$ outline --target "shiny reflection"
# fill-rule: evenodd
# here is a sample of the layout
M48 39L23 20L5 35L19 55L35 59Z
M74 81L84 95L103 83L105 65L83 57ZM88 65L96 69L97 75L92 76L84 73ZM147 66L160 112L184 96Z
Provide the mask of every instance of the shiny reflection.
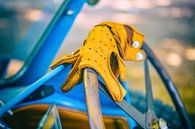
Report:
M24 62L19 60L13 59L10 61L8 68L7 69L6 79L7 78L17 73L22 67Z

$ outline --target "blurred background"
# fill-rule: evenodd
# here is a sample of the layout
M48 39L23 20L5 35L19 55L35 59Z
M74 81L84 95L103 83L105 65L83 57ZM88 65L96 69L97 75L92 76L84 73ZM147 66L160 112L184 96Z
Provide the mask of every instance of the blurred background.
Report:
M85 39L90 29L95 25L105 21L114 21L136 26L140 32L142 32L145 36L145 40L155 53L164 66L176 85L189 114L193 124L195 123L195 95L194 97L195 89L195 0L184 0L186 1L178 0L101 0L98 4L93 7L86 4L76 19L72 29L69 34L65 39L56 58L60 57L64 54L70 54L80 47ZM53 0L41 1L35 0L31 1L19 0L8 0L6 1L0 0L0 57L9 57L13 59L8 69L8 73L5 77L9 77L16 73L22 66L25 61L29 56L41 35L60 6L63 0ZM126 62L127 66L127 82L131 91L140 91L145 95L144 78L144 71L142 63ZM159 77L153 69L151 71L154 97L159 99L168 104L173 105L170 98Z

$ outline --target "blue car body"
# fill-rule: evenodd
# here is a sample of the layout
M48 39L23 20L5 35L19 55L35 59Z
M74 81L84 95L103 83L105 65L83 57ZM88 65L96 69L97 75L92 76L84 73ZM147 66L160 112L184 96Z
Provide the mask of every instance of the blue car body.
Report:
M51 104L55 103L57 105L62 107L67 108L78 110L85 112L87 112L84 91L83 83L78 84L70 91L65 93L61 91L61 86L64 82L71 68L71 65L65 66L60 66L49 73L44 75L47 71L50 64L57 52L63 40L66 36L70 29L77 15L80 11L83 5L87 1L83 0L73 0L66 2L61 6L67 6L63 9L62 9L56 17L54 17L54 21L49 25L53 27L48 27L47 31L42 37L39 42L41 42L35 48L36 51L31 54L32 58L27 61L26 66L19 71L17 79L12 79L9 84L9 88L2 88L0 91L0 96L1 100L7 104L0 108L0 116L1 116L10 109L14 109L23 107L28 105L37 104ZM111 99L106 96L103 92L99 91L102 114L112 116L121 116L127 119L128 124L131 125L131 128L135 127L136 123L123 111L118 107L117 107ZM54 90L52 94L44 98L32 101L22 102L24 99L36 90L43 85L48 86L53 86ZM68 10L74 11L73 15L66 15ZM128 95L124 98L130 103L130 99ZM126 88L126 82L121 82L125 88ZM99 76L99 80L102 81L100 77Z

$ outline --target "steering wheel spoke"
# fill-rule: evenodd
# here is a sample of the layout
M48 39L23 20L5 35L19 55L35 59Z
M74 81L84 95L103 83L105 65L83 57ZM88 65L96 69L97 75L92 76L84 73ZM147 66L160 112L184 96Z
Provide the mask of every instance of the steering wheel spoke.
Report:
M148 108L146 115L146 128L150 129L151 128L159 128L158 119L154 110L153 98L152 85L150 76L149 65L147 59L146 59L144 63L145 80L146 94L147 109Z
M157 118L157 116L154 109L153 97L152 86L150 75L148 60L149 60L157 71L160 76L165 84L165 85L171 96L178 112L183 121L183 125L188 129L191 129L190 122L184 107L175 88L171 82L170 84L171 81L169 77L164 70L164 69L158 61L152 52L147 45L144 45L143 47L147 54L148 58L144 63L145 80L146 94L146 100L148 109L146 113L142 113L133 106L126 101L127 100L123 100L120 102L115 102L115 104L125 112L141 126L142 128L147 129L168 129L169 126L168 126L166 121L165 120L161 118ZM91 114L94 114L94 110L89 110L95 108L92 106L97 105L99 105L99 99L97 85L100 85L99 86L99 89L103 91L103 93L112 99L104 84L100 81L99 80L99 84L98 84L97 74L96 72L91 69L85 69L84 74L84 81L88 83L86 85L85 83L86 102L88 103L92 102L91 107L87 103L88 107L88 113L91 127L94 125L101 125L101 128L105 128L102 120L102 116L100 108L100 106L98 106L95 111L96 118L100 118L100 122L99 124L93 120ZM95 82L91 81L95 79Z
M146 93L146 98L148 110L148 112L154 112L153 97L152 88L150 74L149 67L147 59L144 63L145 78Z
M91 129L105 129L105 124L104 126L103 118L101 112L99 97L98 90L98 81L97 74L93 69L87 68L85 69L84 70L84 87L87 107L89 120L90 126Z
M144 114L139 111L134 107L127 102L126 100L122 100L121 102L115 102L115 104L125 112L133 119L143 128L145 129L146 125L145 124L145 114ZM112 99L109 93L105 87L105 85L101 82L99 80L99 89L106 95Z

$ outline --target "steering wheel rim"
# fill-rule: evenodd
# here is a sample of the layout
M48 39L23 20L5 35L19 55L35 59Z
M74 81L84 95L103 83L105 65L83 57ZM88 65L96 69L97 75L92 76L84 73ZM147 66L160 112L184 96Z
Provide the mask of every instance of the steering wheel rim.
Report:
M170 95L177 112L178 112L180 118L182 122L183 127L187 129L192 129L188 115L183 103L179 94L177 90L170 77L163 66L162 65L153 52L149 46L145 43L144 43L142 47L142 49L146 52L147 58L157 72L160 77L162 80L169 94Z
M143 114L132 106L133 105L128 104L124 99L122 102L115 102L117 106L118 106L136 121L141 127L146 128L153 128L154 125L155 127L156 128L161 127L160 123L158 122L162 122L162 120L166 123L163 119L159 118L158 119L154 110L153 104L153 100L150 76L149 71L148 61L147 60L149 60L149 61L160 76L172 100L182 122L183 127L186 129L192 129L191 124L190 126L190 121L185 108L177 90L164 68L148 45L145 42L142 48L145 50L147 57L147 59L144 63L145 72L146 88L146 94L148 110L145 114ZM108 92L105 88L105 86L101 86L105 84L102 84L100 81L100 85L99 88L108 96L110 96Z

